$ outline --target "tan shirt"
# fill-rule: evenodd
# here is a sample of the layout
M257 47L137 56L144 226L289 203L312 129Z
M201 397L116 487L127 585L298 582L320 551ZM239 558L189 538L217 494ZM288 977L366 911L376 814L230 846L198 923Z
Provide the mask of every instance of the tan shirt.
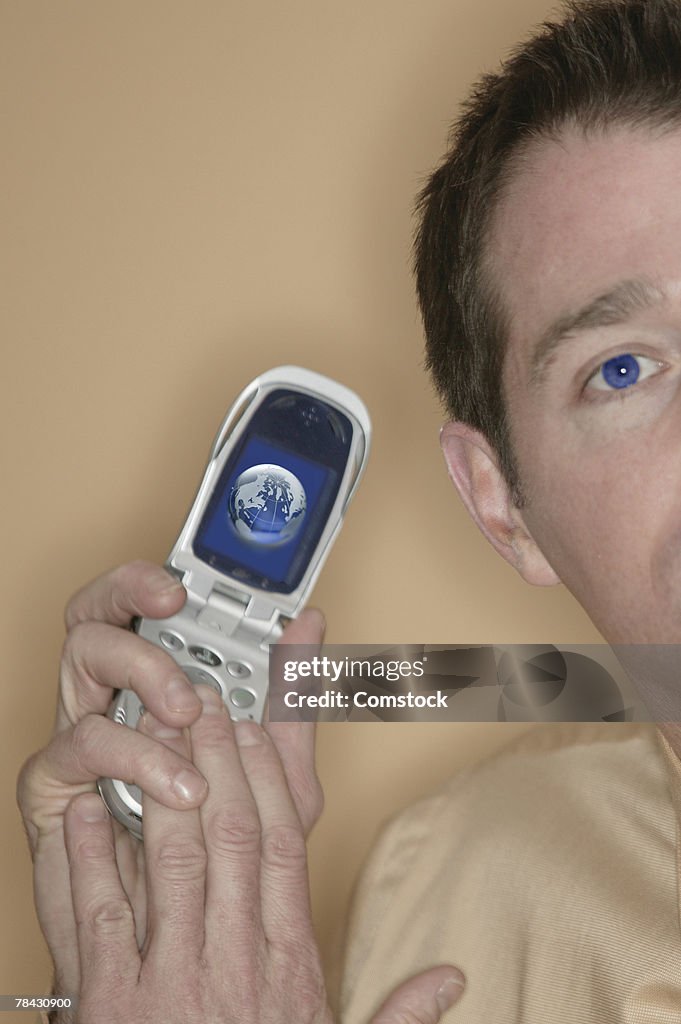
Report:
M542 726L454 780L436 794L407 810L384 829L363 876L352 913L342 1002L344 1024L363 1024L395 985L420 970L441 963L456 963L467 976L467 992L443 1019L456 1024L681 1024L681 934L679 914L679 824L681 817L681 764L654 725L587 724Z

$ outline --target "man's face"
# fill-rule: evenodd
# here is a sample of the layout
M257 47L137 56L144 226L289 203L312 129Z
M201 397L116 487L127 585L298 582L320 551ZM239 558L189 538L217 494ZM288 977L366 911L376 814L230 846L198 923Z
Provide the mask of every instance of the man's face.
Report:
M529 530L551 565L611 643L681 643L681 131L657 132L620 127L588 138L566 131L559 142L536 143L496 210L489 245L489 262L511 325L505 369L505 385L513 445L527 502L521 513ZM612 291L611 299L587 309L594 300Z

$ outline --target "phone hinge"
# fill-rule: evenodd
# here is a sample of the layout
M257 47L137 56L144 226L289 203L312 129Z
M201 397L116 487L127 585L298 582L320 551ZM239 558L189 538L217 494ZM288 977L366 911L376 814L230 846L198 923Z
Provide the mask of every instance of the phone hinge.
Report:
M257 597L252 597L244 602L224 595L213 590L207 599L206 603L197 616L197 620L200 624L241 641L263 647L278 640L282 632L279 611L270 604Z

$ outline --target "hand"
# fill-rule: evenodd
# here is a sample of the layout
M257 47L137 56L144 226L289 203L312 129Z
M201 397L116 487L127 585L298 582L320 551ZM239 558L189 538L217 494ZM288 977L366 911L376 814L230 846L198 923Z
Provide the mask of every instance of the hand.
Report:
M305 807L292 795L287 774L272 737L254 722L232 723L219 696L207 687L197 686L204 710L190 728L170 737L164 729L163 743L178 756L192 759L209 784L208 796L198 809L179 813L145 794L143 800L148 902L144 947L138 949L136 916L118 874L111 821L97 795L80 795L70 802L64 822L82 974L77 1024L127 1024L131 1021L157 1024L328 1024L331 1020L310 915L305 846ZM374 1024L434 1024L462 990L461 974L451 967L437 967L400 987L374 1017ZM311 642L315 622L297 620L297 642ZM160 734L153 715L145 715L140 730L151 736ZM312 728L295 724L299 739Z
M167 617L180 609L186 596L182 586L160 567L138 561L110 572L86 586L69 601L65 615L67 633L61 660L59 691L53 735L48 745L26 761L18 779L17 798L27 833L34 865L34 890L38 917L54 961L57 992L71 995L80 989L80 972L68 866L63 833L63 814L75 794L94 791L97 777L107 776L133 782L167 806L179 809L198 805L208 791L205 781L190 762L141 732L123 728L105 717L114 688L131 688L163 723L187 726L200 715L201 705L192 687L168 655L128 630L132 616ZM115 821L113 835L121 880L140 925L137 941L143 943L146 899L143 846Z
M67 995L79 991L80 974L67 859L63 834L63 816L68 803L78 793L95 791L95 780L102 775L134 783L170 808L194 807L206 796L207 784L191 762L141 732L125 729L105 717L115 688L130 688L166 727L188 726L200 713L201 705L192 687L169 655L128 630L133 615L161 618L179 611L187 595L179 582L157 566L137 561L106 574L81 589L70 601L64 614L67 632L61 660L59 692L53 735L48 745L25 761L18 779L17 796L34 863L34 889L37 914L54 962L56 992ZM321 790L310 765L313 737L309 730L271 725L272 736L282 756L292 791L308 831L321 810ZM119 822L113 822L114 841L121 880L138 922L137 942L141 947L145 939L146 893L143 846ZM290 628L294 642L316 642L319 635L319 612L304 612ZM310 637L304 623L311 617L317 622Z

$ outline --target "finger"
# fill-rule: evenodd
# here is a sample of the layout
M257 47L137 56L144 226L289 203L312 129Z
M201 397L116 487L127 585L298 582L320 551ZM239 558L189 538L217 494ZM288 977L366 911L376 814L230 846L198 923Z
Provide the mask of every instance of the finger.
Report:
M205 796L208 785L190 761L150 737L98 715L87 715L72 729L57 734L46 748L28 760L21 770L17 791L18 802L25 820L30 823L34 841L39 843L41 835L61 829L60 817L74 793L73 786L91 790L93 781L100 777L114 778L136 785L162 803L179 809L197 805Z
M65 623L68 631L79 622L91 620L104 622L125 627L134 616L141 615L153 618L164 618L178 611L186 597L184 589L178 580L161 567L140 560L121 566L102 575L79 590L69 601L65 610Z
M315 744L316 726L314 722L283 722L281 723L268 723L265 728L280 756L290 793L305 835L307 836L320 816L324 805L323 791L317 773L315 761Z
M181 728L199 715L201 705L190 682L168 653L131 632L99 622L83 622L72 628L65 641L62 660L61 702L65 715L64 728L74 724L87 713L104 714L109 706L114 689L132 689L144 704L158 719Z
M144 841L147 897L147 932L144 955L160 976L170 979L195 967L198 962L204 942L204 912L206 853L198 811L190 809L180 814L143 793L143 837ZM138 731L153 737L176 756L190 757L192 753L187 732L172 731L146 712L138 725Z
M203 714L189 729L193 762L209 782L209 792L199 812L207 856L206 877L206 939L219 955L228 956L232 964L238 958L246 970L253 956L253 949L261 942L259 881L260 871L260 824L257 808L242 767L232 722L219 695L205 685L198 685L197 690L204 704ZM234 942L235 937L248 937L248 941Z
M320 647L323 641L326 625L324 614L320 609L313 607L307 607L301 611L297 618L290 621L286 626L277 645L284 647L299 644Z
M141 965L137 947L133 912L122 886L116 864L111 823L100 797L95 794L86 794L71 801L64 817L64 834L69 862L72 899L77 931L81 978L81 993L97 992L101 999L107 991L120 993L120 986L131 984L137 979ZM80 1014L86 1014L86 1007L81 1005Z
M77 937L73 908L69 865L62 826L38 845L33 856L33 887L35 904L43 931L54 963L59 965L59 976L60 991L70 995L80 991L80 968Z
M281 759L290 791L306 836L322 812L323 805L323 793L315 770L315 722L268 722L266 728L273 741ZM281 657L285 657L285 647L293 645L308 645L313 648L313 654L318 652L322 645L326 626L322 612L315 608L307 608L294 620L288 624L277 647ZM272 660L272 672L280 671L276 655Z
M112 819L116 860L122 884L128 898L133 907L136 920L136 938L138 949L142 948L146 933L147 910L144 862L144 845L135 838L118 820Z
M178 808L195 805L206 794L207 786L191 763L151 739L99 716L88 716L74 729L58 735L46 749L33 756L22 767L17 786L17 800L25 822L34 861L34 883L37 906L51 909L41 922L49 947L67 979L78 985L77 949L70 892L68 862L63 835L62 816L75 793L93 789L94 780L100 776L119 778L157 792L160 799Z
M438 1024L443 1014L456 1003L464 991L465 979L462 973L456 968L448 965L433 968L408 980L393 991L371 1020L370 1024L403 1024L407 1021L417 1024Z
M312 932L305 836L288 787L282 764L274 745L263 728L253 722L236 722L235 731L242 765L256 804L261 826L260 855L260 899L264 935L270 944L284 950L306 944L314 950L314 937Z

